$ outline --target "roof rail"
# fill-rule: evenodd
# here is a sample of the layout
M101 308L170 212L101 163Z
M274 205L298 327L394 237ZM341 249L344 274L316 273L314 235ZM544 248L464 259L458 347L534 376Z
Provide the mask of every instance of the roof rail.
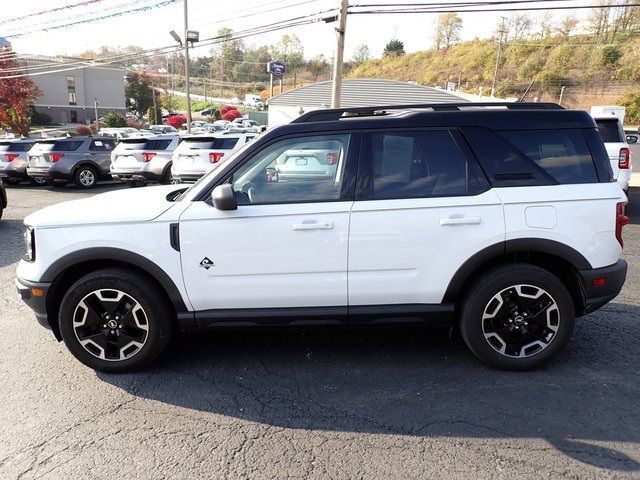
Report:
M545 102L466 102L462 103L447 103L417 104L370 106L314 110L306 113L295 119L290 123L300 123L315 122L334 121L347 117L361 117L387 115L389 111L428 109L434 111L451 111L460 110L465 108L486 107L505 107L510 110L535 109L556 110L565 108L557 104Z

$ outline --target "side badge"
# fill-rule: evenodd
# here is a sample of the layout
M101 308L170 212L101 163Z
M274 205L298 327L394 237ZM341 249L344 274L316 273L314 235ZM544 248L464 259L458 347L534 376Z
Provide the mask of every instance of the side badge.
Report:
M212 262L209 258L205 257L200 263L200 267L205 268L203 269L209 270L210 268L215 266L213 260Z

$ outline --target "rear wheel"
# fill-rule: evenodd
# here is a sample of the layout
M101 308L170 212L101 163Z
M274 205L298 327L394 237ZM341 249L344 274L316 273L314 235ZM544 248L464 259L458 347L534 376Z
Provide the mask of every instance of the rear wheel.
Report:
M79 188L87 189L92 188L96 185L98 178L97 172L94 167L88 166L80 166L74 174L74 181L75 185Z
M72 354L84 364L96 370L111 372L122 372L140 369L146 366L158 357L168 344L172 330L172 322L169 314L171 310L167 301L155 285L145 277L126 270L116 269L104 269L87 275L79 280L68 290L61 303L59 320L60 330L65 344Z
M47 184L47 180L41 177L30 177L29 180L32 185L39 186L43 186Z
M462 337L469 348L481 361L493 367L508 370L525 370L539 367L551 359L565 346L571 335L575 321L574 307L570 294L560 280L549 272L537 266L526 264L509 264L494 269L484 274L470 287L461 309L460 326Z

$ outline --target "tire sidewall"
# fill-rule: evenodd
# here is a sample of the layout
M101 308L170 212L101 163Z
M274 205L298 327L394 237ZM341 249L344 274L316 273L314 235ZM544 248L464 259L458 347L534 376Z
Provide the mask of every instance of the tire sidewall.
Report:
M575 320L575 311L572 299L566 288L559 279L550 273L536 266L519 265L515 266L508 265L497 269L482 277L474 283L463 304L460 317L460 328L463 339L472 352L484 363L500 369L511 370L528 370L542 366L557 354L567 343L573 331ZM482 317L485 309L489 302L496 294L505 289L518 284L523 284L535 286L543 289L554 299L558 307L560 320L558 329L550 344L541 351L530 357L524 358L516 358L504 356L495 350L484 337Z
M97 173L96 169L90 166L85 165L78 168L75 173L74 178L74 182L78 188L88 189L92 188L96 185L98 180ZM83 171L90 171L93 175L94 181L90 185L86 185L81 182L80 177Z
M164 299L146 282L139 278L122 277L117 274L96 272L80 279L68 290L61 303L59 314L59 326L64 343L70 351L79 361L93 369L108 372L122 372L136 370L144 367L157 358L165 348L171 334L171 324L168 314L169 309ZM119 361L107 361L94 356L82 346L76 336L73 326L73 319L75 310L78 304L85 296L94 291L101 289L114 289L122 291L131 296L141 305L147 315L148 325L148 332L145 344L135 355L127 359ZM152 289L147 292L147 287Z

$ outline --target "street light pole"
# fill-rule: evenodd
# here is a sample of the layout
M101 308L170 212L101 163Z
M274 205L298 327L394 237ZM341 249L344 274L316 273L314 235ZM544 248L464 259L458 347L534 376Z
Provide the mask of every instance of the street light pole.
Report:
M339 16L339 25L337 29L337 47L333 73L332 108L340 108L341 96L342 76L346 27L348 0L341 0L341 6Z
M191 114L190 91L189 78L190 80L189 67L189 51L188 44L189 46L188 35L188 1L184 0L184 42L185 64L186 95L187 111L187 133L191 134Z

